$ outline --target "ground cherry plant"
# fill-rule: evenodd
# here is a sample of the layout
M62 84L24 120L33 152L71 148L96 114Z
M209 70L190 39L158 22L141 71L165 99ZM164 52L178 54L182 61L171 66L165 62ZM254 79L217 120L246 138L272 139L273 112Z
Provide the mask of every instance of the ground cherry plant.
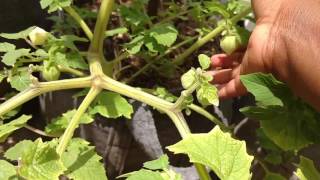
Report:
M221 49L229 55L246 44L251 33L237 24L241 20L245 19L251 11L249 1L231 0L225 3L215 0L198 2L190 0L182 5L178 2L164 1L163 10L156 16L149 16L145 9L149 0L126 1L102 0L97 14L89 10L75 7L72 0L39 0L41 7L54 14L49 18L54 22L53 30L49 32L40 27L33 26L16 33L0 33L1 37L12 41L22 39L29 44L31 48L20 48L8 42L0 43L1 61L4 67L0 72L0 80L11 85L12 91L4 96L5 101L0 106L0 142L4 142L15 131L21 128L26 128L40 135L35 141L25 140L19 142L0 155L4 157L0 162L0 179L54 180L63 177L76 180L107 179L106 170L101 162L101 158L85 139L72 137L79 125L92 123L97 115L109 118L125 117L129 121L134 110L126 98L130 98L144 103L168 115L181 135L183 140L165 148L176 154L182 153L187 155L196 168L200 179L205 180L212 179L208 172L212 171L221 179L250 179L252 175L251 168L255 160L265 169L266 179L286 179L281 175L268 170L268 164L280 164L284 162L292 162L299 150L319 141L319 130L318 113L291 93L287 86L269 75L259 73L242 76L241 80L248 90L255 96L257 106L247 107L240 110L248 117L260 120L261 128L256 132L260 145L268 154L262 158L255 156L254 152L247 150L246 143L236 139L232 133L234 126L228 126L207 111L206 107L219 105L216 87L210 83L213 78L207 73L211 65L209 54L198 54L194 64L200 65L186 69L184 65L196 51L219 36ZM33 117L19 113L21 105L42 94L56 90L81 89L75 96L84 98L78 108L69 110L53 120L42 130L31 127L27 122ZM158 159L144 163L142 169L119 176L119 178L136 179L151 179L178 180L184 178L170 168L168 156L164 155ZM151 71L168 78L179 74L183 90L178 98L164 88L159 87L152 89L144 87L134 87L129 83ZM192 134L184 115L193 112L198 113L217 125L210 132L201 134ZM294 172L300 179L320 179L320 174L310 159L301 156L299 165ZM106 59L104 43L107 38L114 40L118 38L127 40L113 50L114 59ZM190 18L198 24L198 28L190 32L182 33L175 25L175 21L184 21ZM130 66L126 66L128 59L132 61L136 59L143 60L145 64L136 71L126 71ZM65 25L54 13L63 10L68 17ZM120 19L118 23L111 23L112 17ZM45 141L40 137L48 137L53 140ZM88 24L89 21L95 25L93 30ZM88 45L87 51L79 50L84 48Z

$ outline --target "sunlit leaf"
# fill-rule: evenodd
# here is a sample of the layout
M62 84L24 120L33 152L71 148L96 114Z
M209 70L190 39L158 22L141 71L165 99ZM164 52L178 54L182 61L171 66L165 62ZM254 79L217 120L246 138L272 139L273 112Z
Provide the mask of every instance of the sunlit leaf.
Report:
M21 162L18 171L19 175L26 179L49 180L58 180L60 175L66 170L61 161L59 156L56 151L57 141L53 140L53 141L44 143L41 139L37 139L32 146L29 146L26 150L26 147L24 151L21 158Z
M17 33L0 33L0 37L2 37L8 39L15 39L13 40L20 39L26 39L31 31L37 27L35 26L31 26L33 27L30 27Z
M169 159L167 155L161 155L163 156L159 156L161 157L157 159L152 161L145 162L143 165L144 168L152 170L164 169L168 169L169 163Z
M4 142L8 136L16 130L21 128L25 125L27 121L31 119L31 116L23 115L22 116L16 119L11 121L8 123L0 125L0 142Z
M229 133L223 133L217 125L213 130L208 133L204 134L191 134L181 141L174 145L167 147L168 149L176 154L181 153L187 154L189 157L191 162L198 163L205 165L209 167L217 174L220 179L249 179L251 176L250 170L251 164L253 157L247 154L246 149L246 145L244 141L240 141L232 138Z
M199 89L197 89L197 98L200 103L204 106L213 105L218 106L219 104L218 90L217 89L214 85L208 83L205 83L201 84Z
M8 159L13 161L15 160L19 160L22 156L22 155L26 148L27 149L32 148L32 147L34 144L35 143L30 140L25 140L21 141L16 144L5 152L4 157Z
M72 139L72 140L68 147L67 148L66 152L62 155L62 160L64 164L67 169L67 171L65 171L65 175L71 179L80 180L96 179L97 180L107 180L106 174L103 163L99 161L103 159L96 153L93 146L89 146L89 143L84 140L80 139Z
M297 171L295 173L299 178L301 180L313 180L320 179L320 173L316 168L312 160L309 159L302 156L300 158L300 162Z
M5 42L4 43L0 43L0 52L6 52L15 50L16 46L12 44Z
M30 49L16 49L18 50L13 50L9 51L2 56L2 62L7 65L9 66L13 66L16 62L18 59L18 58L29 55Z
M193 85L196 81L197 77L196 77L197 75L195 69L192 69L190 70L181 76L181 82L184 89L187 89Z
M16 171L15 166L14 166L8 162L4 160L0 160L0 179L3 180L18 180L17 174Z
M133 113L133 107L128 102L125 98L121 97L118 93L103 91L105 92L100 93L96 99L97 99L97 105L95 105L90 113L94 114L98 113L103 116L109 118L117 118L123 116L129 119L131 118L131 114Z
M203 69L205 70L209 68L211 63L210 57L206 56L208 55L200 54L198 57L199 62L202 68Z
M63 115L52 120L52 122L45 127L45 132L49 134L59 135L63 133L69 124L74 115L75 115L76 111L75 109L71 110L70 110L65 113L61 114ZM88 113L84 113L81 117L80 120L80 124L88 124L94 121L94 120Z
M22 91L28 88L32 82L30 78L30 74L28 72L24 71L22 72L21 72L15 75L11 78L10 83L12 87L19 91Z

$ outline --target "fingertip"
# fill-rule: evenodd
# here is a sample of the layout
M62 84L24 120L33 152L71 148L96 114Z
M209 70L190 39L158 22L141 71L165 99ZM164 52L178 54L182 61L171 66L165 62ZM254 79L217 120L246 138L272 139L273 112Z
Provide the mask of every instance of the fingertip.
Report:
M221 67L223 64L225 58L227 58L227 55L225 54L216 54L211 57L211 61L212 67Z
M208 71L207 73L209 74L213 77L213 81L212 79L211 83L216 84L223 84L231 80L232 79L232 75L233 71L232 69L223 69L221 70Z

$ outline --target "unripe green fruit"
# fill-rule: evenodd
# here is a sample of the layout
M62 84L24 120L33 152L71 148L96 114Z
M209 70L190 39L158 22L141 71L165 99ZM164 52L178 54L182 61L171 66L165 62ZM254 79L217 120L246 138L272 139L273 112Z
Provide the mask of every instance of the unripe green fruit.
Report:
M220 42L220 46L225 53L229 55L231 54L238 49L241 45L241 43L238 37L233 35L231 36L225 36Z
M61 73L60 72L57 66L53 65L49 64L51 63L44 62L44 68L42 72L42 74L43 78L47 81L54 81L59 79Z
M45 43L49 36L49 33L43 29L38 27L34 28L29 34L29 37L33 45L43 45Z

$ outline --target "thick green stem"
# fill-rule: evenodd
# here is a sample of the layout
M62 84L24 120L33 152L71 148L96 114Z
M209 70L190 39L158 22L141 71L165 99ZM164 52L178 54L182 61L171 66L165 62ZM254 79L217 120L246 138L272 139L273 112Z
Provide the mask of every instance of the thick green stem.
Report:
M65 7L64 10L78 23L86 35L89 39L91 41L93 37L92 31L90 29L86 23L76 11L70 6L69 7Z
M197 82L195 83L189 88L183 91L182 91L180 96L174 104L173 109L173 111L181 110L184 103L187 97L191 96L194 91L201 85L199 84L201 83Z
M191 132L188 126L182 113L180 112L171 112L171 111L166 114L170 117L177 128L179 132L182 137L182 138L186 138ZM197 163L194 164L199 175L201 180L211 180L211 178L205 166Z
M83 72L76 69L71 68L69 67L58 65L58 69L62 72L69 73L79 77L83 77L87 76L87 74Z
M116 92L123 95L137 100L145 103L159 110L166 112L170 109L169 108L173 107L173 103L171 103L162 99L145 92L142 91L138 89L119 82L112 79L106 76L105 75L100 83L100 87L110 91Z
M173 61L175 65L180 65L184 63L185 59L195 51L211 40L222 32L227 27L223 24L221 24L208 34L202 38L200 39L180 55ZM242 12L232 18L231 17L231 22L234 23L238 22L240 20L251 12L251 8L247 8Z
M107 64L104 57L103 50L103 44L105 37L105 33L108 23L110 15L111 15L114 3L114 0L102 0L101 6L100 7L94 32L92 42L91 42L88 54L88 58L90 66L91 74L96 74L96 72L91 70L95 69L99 69L103 70L104 74L108 75L108 76L112 75L112 68L113 68L112 64ZM101 74L100 70L97 74Z
M43 82L33 85L29 88L21 92L15 96L1 104L0 107L0 117L2 116L11 110L38 96L44 93L53 91L70 89L81 88L90 87L91 85L91 77L87 77L83 78L71 79L57 81L47 82Z
M171 111L167 113L167 114L171 119L177 128L179 133L183 139L187 137L187 136L191 134L191 132L188 126L182 113L180 112L173 112Z
M114 2L114 0L102 0L102 1L97 18L97 20L95 28L93 37L89 52L102 53L103 47L103 42L105 38L105 33L109 19L110 16L113 8Z
M68 144L73 136L75 130L79 125L81 117L86 111L87 109L95 98L101 91L101 89L100 88L92 87L89 92L85 98L82 102L80 106L73 117L72 118L67 128L62 136L59 141L59 143L57 147L57 153L61 156L65 150Z
M194 164L194 165L199 175L201 180L211 180L211 178L205 166L201 164L195 163Z

